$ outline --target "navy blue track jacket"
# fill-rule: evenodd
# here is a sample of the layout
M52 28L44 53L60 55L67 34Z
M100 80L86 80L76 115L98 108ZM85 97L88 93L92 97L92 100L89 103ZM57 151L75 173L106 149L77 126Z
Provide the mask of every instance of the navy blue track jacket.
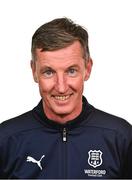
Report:
M90 105L83 96L83 111L77 118L63 125L62 125L50 120L45 116L42 105L42 101L32 110L24 114L10 120L3 122L0 126L0 178L15 179L29 179L33 178L38 179L95 179L105 179L120 178L124 179L128 178L132 178L132 128L130 124L124 120L115 116L108 114L97 109Z

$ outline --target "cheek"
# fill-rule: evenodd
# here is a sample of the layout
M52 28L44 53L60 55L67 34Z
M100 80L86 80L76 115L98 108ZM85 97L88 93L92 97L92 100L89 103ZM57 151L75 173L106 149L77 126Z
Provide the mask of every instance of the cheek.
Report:
M40 79L38 83L39 84L39 88L42 95L42 93L47 93L51 91L53 89L54 85L54 81L52 80L47 79L49 80L46 79Z
M81 76L78 78L72 79L70 82L70 86L77 91L82 91L84 85L84 81L82 76Z

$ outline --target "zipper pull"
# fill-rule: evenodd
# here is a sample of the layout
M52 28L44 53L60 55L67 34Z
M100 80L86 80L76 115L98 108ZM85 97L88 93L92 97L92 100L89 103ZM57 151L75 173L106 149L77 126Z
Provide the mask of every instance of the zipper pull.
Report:
M67 133L66 128L63 128L63 142L66 142L67 140Z

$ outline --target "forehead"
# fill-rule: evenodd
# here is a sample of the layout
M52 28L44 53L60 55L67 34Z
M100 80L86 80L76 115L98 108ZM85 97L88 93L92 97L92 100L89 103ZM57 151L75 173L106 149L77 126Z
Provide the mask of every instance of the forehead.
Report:
M79 41L75 41L75 42L67 47L57 50L53 51L41 51L41 49L36 49L36 61L39 63L45 64L46 63L52 64L53 63L72 63L72 61L75 65L75 63L79 63L80 61L84 61L83 56L83 51L81 45Z

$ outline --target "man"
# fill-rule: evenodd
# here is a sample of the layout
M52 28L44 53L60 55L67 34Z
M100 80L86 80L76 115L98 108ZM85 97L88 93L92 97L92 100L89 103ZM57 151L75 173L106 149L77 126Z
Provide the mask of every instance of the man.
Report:
M90 56L88 45L88 34L85 29L66 18L59 18L61 19L56 19L43 25L35 32L32 38L32 57L31 66L35 82L38 83L40 94L42 99L38 105L32 110L1 124L0 129L0 178L21 179L35 178L36 179L67 179L116 178L132 178L132 128L129 123L122 119L99 110L90 105L82 94L83 94L84 82L89 79L92 67L92 60Z

